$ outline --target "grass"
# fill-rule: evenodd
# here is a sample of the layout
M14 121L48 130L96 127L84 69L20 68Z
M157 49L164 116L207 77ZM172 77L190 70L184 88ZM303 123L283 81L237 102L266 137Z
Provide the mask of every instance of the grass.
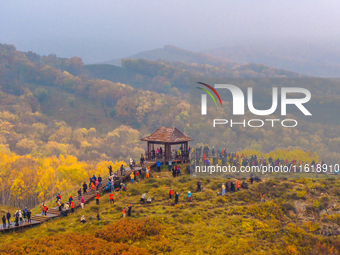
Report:
M134 184L129 184L126 192L115 192L115 205L109 205L109 198L107 193L101 197L99 206L95 205L94 201L86 205L84 210L78 209L72 214L64 218L58 218L22 232L8 233L2 236L2 244L14 243L37 238L63 235L67 234L88 234L93 235L108 225L115 223L119 225L122 219L122 208L132 204L132 219L139 221L149 218L161 225L163 229L159 236L128 242L132 246L146 248L150 253L193 254L269 254L305 254L321 248L322 244L333 245L336 238L319 235L317 231L325 226L336 225L337 218L327 217L317 214L323 209L332 207L334 203L340 205L336 192L340 185L340 181L336 179L322 180L305 180L295 179L285 180L271 179L251 185L249 189L227 194L223 197L217 194L221 186L221 179L201 179L203 191L196 194L196 179L184 174L174 179L164 166L161 173L154 173L154 178L140 181ZM295 202L317 204L314 209L312 205L308 215L299 215L295 208ZM168 192L170 185L174 191L180 193L180 202L175 206L170 205L175 201L169 199ZM150 204L140 204L139 199L144 192L154 201ZM260 192L267 192L267 202L260 204ZM189 204L186 200L189 189L193 194L193 202ZM313 184L328 184L319 192ZM88 222L84 225L79 222L83 214ZM102 220L97 222L96 217L98 210ZM320 193L327 193L327 198Z

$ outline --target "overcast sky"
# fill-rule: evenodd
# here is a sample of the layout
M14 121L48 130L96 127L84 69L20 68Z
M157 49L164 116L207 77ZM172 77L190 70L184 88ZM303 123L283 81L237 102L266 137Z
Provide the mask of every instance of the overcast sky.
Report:
M144 1L84 0L0 0L0 43L14 44L21 51L33 51L43 55L53 53L63 57L79 56L87 63L97 62L116 58L125 57L146 50L162 47L169 44L195 51L200 51L208 49L241 43L258 42L291 38L297 38L305 40L317 40L332 41L340 39L340 1L336 0L321 1L317 0L225 0L221 1L213 0L206 1L202 0L189 1L183 0L156 1L150 0Z

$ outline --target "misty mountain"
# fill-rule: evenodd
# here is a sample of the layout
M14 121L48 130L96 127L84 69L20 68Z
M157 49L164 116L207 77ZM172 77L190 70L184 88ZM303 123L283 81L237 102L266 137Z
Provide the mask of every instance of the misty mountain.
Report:
M282 42L260 44L247 44L211 49L203 52L215 56L225 59L229 61L233 61L241 63L260 63L277 68L280 68L303 74L324 77L331 77L333 78L340 77L340 51L336 44L331 42L323 43L321 42L315 43L296 41L292 42L284 41Z
M212 66L227 65L233 66L238 64L223 58L220 58L216 56L212 56L206 53L195 52L187 50L175 46L167 45L163 47L165 48L160 48L152 50L141 52L125 58L132 59L138 59L143 58L147 60L151 60L153 61L161 59L166 61L177 62L177 61L185 63L207 64ZM97 63L100 64L108 64L112 65L121 66L121 59L114 59L105 62Z

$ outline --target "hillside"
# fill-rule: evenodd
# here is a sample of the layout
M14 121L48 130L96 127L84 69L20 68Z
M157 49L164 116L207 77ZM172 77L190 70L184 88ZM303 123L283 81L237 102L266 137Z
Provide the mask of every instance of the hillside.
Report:
M101 254L109 252L115 254L172 254L187 253L210 254L269 254L338 254L339 250L339 213L340 203L338 198L340 183L338 179L311 180L307 179L272 179L252 184L248 189L242 189L238 192L227 192L225 196L220 195L221 182L230 180L201 179L203 190L196 193L196 179L185 175L175 178L163 167L161 173L154 173L154 178L140 181L134 184L128 184L127 192L114 192L115 205L110 205L107 192L100 199L100 206L95 205L95 201L85 205L85 210L78 209L67 217L49 221L40 226L14 234L10 233L3 235L0 250L0 254L26 254L26 252L43 252L47 249L62 254ZM174 199L169 199L168 193L169 187L180 194L179 203L175 206L170 206ZM122 208L127 206L132 203L132 216L122 220ZM140 197L145 191L152 200L152 204L139 204ZM186 195L189 190L193 193L193 203L187 202ZM260 204L260 195L266 192L266 202ZM81 225L80 219L83 214L87 222ZM97 211L100 213L101 221L96 220Z

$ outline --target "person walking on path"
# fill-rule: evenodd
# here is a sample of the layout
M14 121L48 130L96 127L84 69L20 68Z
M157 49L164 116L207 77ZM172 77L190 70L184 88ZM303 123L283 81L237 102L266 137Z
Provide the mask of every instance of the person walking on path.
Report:
M130 175L131 182L133 185L134 181L134 175L133 171Z
M27 215L28 223L31 223L31 212L32 211L28 210Z
M44 203L41 203L40 208L42 217L44 214Z
M124 217L125 219L126 214L126 210L124 206L122 212L123 219Z
M61 217L62 215L62 204L60 200L58 200L57 204L59 211Z
M71 212L74 213L74 201L72 199L71 204Z
M169 199L172 199L173 191L170 186L169 193Z
M226 192L226 188L224 183L222 183L222 196L224 196Z
M19 215L18 210L15 215L15 225L16 227L19 226Z
M91 189L93 193L95 190L95 186L93 182L91 182Z
M7 216L3 215L2 220L3 225L3 229L7 228L6 227L6 217Z
M130 204L128 208L128 215L126 216L131 217L132 205Z
M85 195L87 193L87 189L88 189L87 185L84 181L83 186L83 194Z
M19 210L19 214L20 226L22 224L23 220L23 218L21 210Z
M123 176L124 165L122 164L120 168L121 176Z
M96 205L99 205L99 193L97 193L96 196Z
M109 176L112 176L112 168L111 164L108 168L109 170Z
M84 209L84 207L85 201L83 197L81 197L81 202L80 200L82 209Z
M81 188L79 188L78 193L78 200L82 199L81 198Z
M6 216L8 223L8 228L10 225L10 221L11 215L9 211L8 210Z
M44 205L44 213L45 217L47 217L47 213L48 209L46 203Z
M26 222L26 221L28 210L26 206L24 210L23 209L24 222Z
M102 178L99 174L98 179L98 185L101 186L102 184Z
M109 194L110 200L110 204L114 204L114 196L112 192Z
M177 191L175 194L175 204L178 204L179 198L179 194Z
M135 177L136 183L138 181L139 173L138 171L135 171Z

